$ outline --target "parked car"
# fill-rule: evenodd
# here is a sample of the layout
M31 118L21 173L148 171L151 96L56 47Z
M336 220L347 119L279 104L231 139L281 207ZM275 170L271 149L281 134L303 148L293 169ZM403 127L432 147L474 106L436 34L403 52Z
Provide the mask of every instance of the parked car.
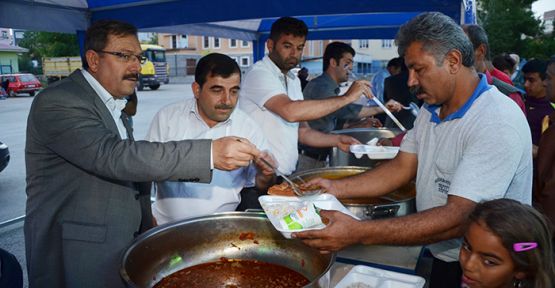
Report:
M34 96L38 91L42 89L42 86L39 80L32 74L26 73L22 74L6 74L0 75L0 82L10 97L14 97L21 93L27 93L31 96Z
M9 150L7 145L1 142L0 143L0 172L7 166L10 159Z

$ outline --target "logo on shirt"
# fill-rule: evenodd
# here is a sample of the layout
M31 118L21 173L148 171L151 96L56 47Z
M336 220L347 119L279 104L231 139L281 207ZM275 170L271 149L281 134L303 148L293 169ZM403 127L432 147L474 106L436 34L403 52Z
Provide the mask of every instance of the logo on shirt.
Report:
M440 177L438 177L437 179L436 177L435 183L436 183L438 188L438 192L447 195L450 187L451 182L450 181Z

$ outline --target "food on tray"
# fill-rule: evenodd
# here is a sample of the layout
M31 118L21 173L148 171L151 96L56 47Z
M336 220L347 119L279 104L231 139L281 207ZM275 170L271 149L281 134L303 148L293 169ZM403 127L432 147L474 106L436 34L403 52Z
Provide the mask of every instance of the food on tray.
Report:
M282 182L281 184L271 186L268 190L268 194L270 195L283 196L296 196L291 186L286 182ZM302 193L306 191L312 191L319 190L322 188L318 186L311 186L307 187L302 184L301 184L298 186L301 192Z
M268 190L268 194L270 195L285 196L295 196L295 195L292 189L288 184L287 182L283 182L282 184L276 185L271 186Z

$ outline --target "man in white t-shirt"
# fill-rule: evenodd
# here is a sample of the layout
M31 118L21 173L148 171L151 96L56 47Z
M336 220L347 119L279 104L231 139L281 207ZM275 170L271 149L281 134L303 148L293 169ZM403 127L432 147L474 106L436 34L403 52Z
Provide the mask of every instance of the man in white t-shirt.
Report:
M485 75L477 73L473 66L473 47L460 26L447 16L436 12L420 14L401 27L396 38L399 54L403 56L409 70L408 85L418 98L426 103L416 119L414 128L408 131L395 158L363 174L335 181L320 179L312 181L339 198L378 197L395 190L416 177L416 201L418 213L406 216L380 220L358 221L342 213L331 211L321 211L322 216L330 219L330 224L324 229L292 234L309 245L324 251L338 250L354 243L400 245L419 245L435 243L428 247L434 257L430 287L460 287L461 273L458 257L460 238L464 233L465 221L478 202L500 198L510 198L526 204L531 204L532 170L532 149L530 133L523 113L513 101L488 84Z
M312 147L337 147L344 151L348 151L350 145L360 143L355 139L347 135L327 134L310 128L305 121L318 119L354 102L364 95L371 97L370 85L368 81L362 80L355 81L347 92L342 97L332 97L321 100L303 100L303 96L300 82L297 76L289 70L298 65L303 51L308 31L306 24L302 21L291 17L283 17L273 22L267 45L269 54L255 64L246 74L243 80L239 107L254 119L262 127L271 149L275 156L281 172L288 175L295 171L298 158L297 141Z
M236 62L228 56L216 52L203 57L198 62L195 73L195 82L191 85L195 98L165 106L157 113L146 136L146 140L160 142L176 141L186 139L214 139L227 136L236 136L239 142L243 138L249 141L261 150L268 150L267 144L263 134L258 125L242 111L235 108L239 95L241 74L240 69ZM234 211L241 200L240 191L245 187L255 186L259 189L266 189L274 180L275 176L272 170L260 162L259 157L249 166L230 171L226 171L215 169L213 173L212 182L208 184L186 182L166 181L157 182L157 197L152 206L153 215L158 224L225 211ZM276 164L269 152L262 152L261 156L270 163Z

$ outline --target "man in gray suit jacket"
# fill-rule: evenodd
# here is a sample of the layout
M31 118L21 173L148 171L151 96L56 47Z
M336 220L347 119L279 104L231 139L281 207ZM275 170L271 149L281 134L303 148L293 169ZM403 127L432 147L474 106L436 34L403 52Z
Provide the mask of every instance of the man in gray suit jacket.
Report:
M120 118L125 101L120 100L134 91L142 58L136 27L117 21L98 21L89 28L86 36L84 70L74 72L67 78L44 90L33 102L28 119L26 144L27 200L25 226L26 253L30 287L124 287L118 271L124 249L140 231L142 213L150 216L149 205L141 206L140 199L148 200L148 192L141 198L138 182L173 180L209 183L211 179L211 168L230 170L246 165L261 153L245 139L226 137L214 140L200 140L154 143L133 140L130 127L125 127L125 117ZM142 223L150 224L147 217Z

